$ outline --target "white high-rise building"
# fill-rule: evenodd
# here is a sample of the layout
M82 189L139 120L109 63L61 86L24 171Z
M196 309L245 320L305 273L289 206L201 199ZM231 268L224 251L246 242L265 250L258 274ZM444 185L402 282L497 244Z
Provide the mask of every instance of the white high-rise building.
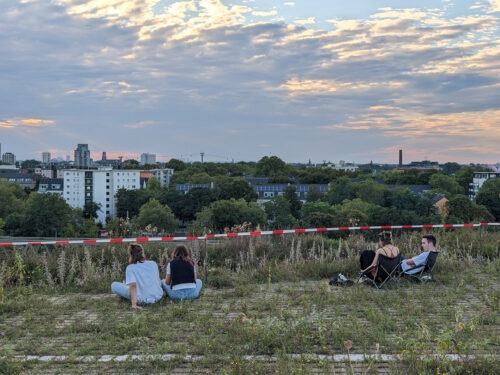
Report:
M142 156L141 157L140 163L141 165L150 164L156 164L156 154L144 153L140 155Z
M51 159L51 155L50 152L43 152L42 155L42 162L45 164L49 164Z
M116 217L116 203L115 196L119 189L135 190L140 188L140 170L114 170L110 169L92 170L78 170L74 169L68 170L64 170L64 200L71 206L77 208L83 208L87 202L93 202L101 206L96 221L104 224L109 216L111 218Z

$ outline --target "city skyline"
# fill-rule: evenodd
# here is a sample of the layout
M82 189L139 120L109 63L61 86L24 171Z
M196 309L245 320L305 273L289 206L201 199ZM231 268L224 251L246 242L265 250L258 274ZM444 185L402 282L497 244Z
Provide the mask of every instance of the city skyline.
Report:
M172 158L197 161L203 151L205 161L255 161L274 154L287 162L311 162L398 163L398 150L404 150L404 162L423 160L447 162L493 164L500 161L500 63L499 30L500 0L461 1L424 0L410 6L403 0L372 2L367 0L295 1L247 0L224 1L118 0L61 1L7 0L0 2L2 39L0 125L2 152L13 152L18 160L40 159L44 151L57 159L72 156L77 144L88 144L95 161L105 151L108 159L138 157L143 153L156 154L158 162Z

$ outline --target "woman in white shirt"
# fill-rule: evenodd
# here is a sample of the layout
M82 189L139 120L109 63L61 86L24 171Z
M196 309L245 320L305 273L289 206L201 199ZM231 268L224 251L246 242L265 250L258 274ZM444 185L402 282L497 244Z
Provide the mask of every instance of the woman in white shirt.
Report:
M129 264L126 269L126 278L124 283L114 281L111 285L112 292L123 298L131 301L131 307L134 309L142 309L139 305L155 303L160 300L163 296L158 266L156 262L147 260L144 254L144 250L140 244L130 244L128 248L129 256Z

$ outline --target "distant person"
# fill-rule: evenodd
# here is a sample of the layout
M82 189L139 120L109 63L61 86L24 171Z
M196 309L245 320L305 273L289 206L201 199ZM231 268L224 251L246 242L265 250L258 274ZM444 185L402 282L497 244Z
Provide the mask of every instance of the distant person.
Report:
M412 258L408 259L404 259L402 263L402 269L405 274L415 274L421 271L423 266L425 266L428 257L431 252L435 252L439 251L435 247L437 242L436 238L432 235L426 235L422 237L421 243L421 247L423 251L418 255Z
M157 302L163 297L163 292L157 262L146 260L143 247L138 244L130 244L128 248L129 256L128 260L129 264L126 269L126 273L125 282L113 282L111 285L112 292L125 299L130 300L132 309L143 309L138 305L151 304Z
M169 297L173 300L177 300L194 299L198 298L202 287L202 281L197 278L196 268L194 263L191 258L189 249L184 244L177 244L174 249L171 256L172 260L167 264L165 281L163 279L161 283L163 288Z
M399 252L399 248L392 244L392 233L388 231L384 231L378 234L379 240L379 247L376 251L370 250L365 250L361 253L360 258L360 264L361 272L363 273L367 272L367 273L364 275L372 279L375 277L377 271L375 266L378 262L378 258L380 254L384 255L390 258L394 258L398 256ZM374 267L368 272L367 271L372 267Z

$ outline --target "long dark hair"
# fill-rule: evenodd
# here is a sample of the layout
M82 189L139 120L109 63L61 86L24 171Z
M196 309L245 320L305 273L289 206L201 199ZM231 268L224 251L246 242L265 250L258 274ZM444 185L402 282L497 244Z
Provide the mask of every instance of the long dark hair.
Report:
M142 246L138 244L130 244L128 248L129 256L129 264L135 264L139 262L141 263L144 262L145 258L144 251Z
M172 252L172 259L187 261L192 263L190 256L190 252L188 247L183 244L177 244L174 248Z

